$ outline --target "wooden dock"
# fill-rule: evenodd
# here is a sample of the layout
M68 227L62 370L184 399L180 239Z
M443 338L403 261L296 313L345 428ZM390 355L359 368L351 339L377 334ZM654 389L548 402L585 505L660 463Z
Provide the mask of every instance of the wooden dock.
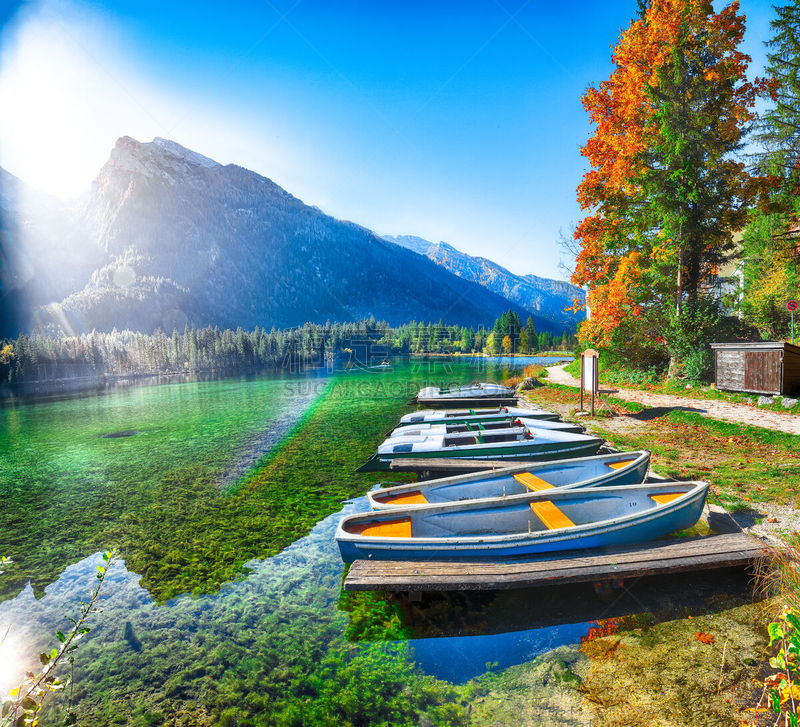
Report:
M767 546L761 541L742 532L727 513L714 510L705 513L714 535L688 538L671 538L612 550L576 552L544 560L467 561L396 561L358 560L352 563L343 587L349 591L380 591L399 592L493 590L536 587L569 583L592 582L599 591L607 584L621 585L622 579L719 568L751 566L765 556Z

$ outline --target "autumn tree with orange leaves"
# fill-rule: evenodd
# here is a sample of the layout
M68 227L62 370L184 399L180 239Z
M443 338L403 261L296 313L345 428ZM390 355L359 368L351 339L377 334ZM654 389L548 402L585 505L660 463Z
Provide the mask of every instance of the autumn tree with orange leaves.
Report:
M762 187L762 179L750 175L736 154L754 117L753 105L765 82L749 83L745 75L750 58L738 50L745 30L745 19L736 0L716 14L710 2L696 0L653 0L622 35L612 57L616 67L610 78L587 91L582 101L596 130L581 151L591 164L578 189L578 200L587 214L574 232L580 248L572 282L587 287L591 319L582 324L581 339L596 346L668 356L675 373L683 358L704 344L716 319L714 298L706 288L719 266L734 253L733 234L744 226L747 212Z

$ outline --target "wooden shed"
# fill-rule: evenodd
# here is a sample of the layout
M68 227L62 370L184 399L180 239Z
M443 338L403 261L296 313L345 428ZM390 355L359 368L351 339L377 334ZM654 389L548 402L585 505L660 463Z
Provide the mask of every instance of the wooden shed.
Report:
M715 353L715 384L717 388L735 391L792 396L800 395L800 347L784 342L759 342L757 343L724 343L710 344Z

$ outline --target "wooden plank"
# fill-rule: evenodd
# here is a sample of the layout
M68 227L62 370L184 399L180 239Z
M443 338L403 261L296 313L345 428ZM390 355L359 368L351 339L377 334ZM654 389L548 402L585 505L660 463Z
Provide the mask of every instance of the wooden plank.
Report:
M794 352L796 350L787 348L784 354L784 364L782 388L782 394L789 396L797 396L800 392L800 353Z
M616 579L662 575L684 572L730 567L744 567L757 560L760 555L751 551L729 553L725 558L710 555L661 563L646 564L633 571L620 568L612 568L597 566L582 569L579 573L554 571L543 577L526 577L518 574L511 576L503 574L495 575L472 574L468 579L461 576L444 575L413 579L399 575L394 578L383 577L379 581L363 578L348 579L345 585L346 590L376 590L397 592L475 590L507 590L521 588L539 587L586 582L599 582Z
M577 556L557 556L553 558L530 561L410 561L357 561L363 563L368 563L377 571L389 573L414 573L422 575L467 574L479 569L482 573L505 574L543 572L555 569L577 569L597 565L631 566L655 560L723 554L745 548L761 550L764 546L761 542L742 534L723 535L681 540L657 541L620 550L595 552L583 551Z
M780 375L780 366L782 359L782 351L745 351L744 380L744 390L758 393L771 394L779 393L781 388Z
M764 556L766 546L763 542L739 532L689 539L670 539L610 551L586 552L544 560L528 561L467 562L388 561L359 560L352 564L345 582L345 590L424 591L508 589L594 581L736 566L745 566Z
M743 351L715 350L715 383L720 388L740 391L744 389L745 379L745 357Z

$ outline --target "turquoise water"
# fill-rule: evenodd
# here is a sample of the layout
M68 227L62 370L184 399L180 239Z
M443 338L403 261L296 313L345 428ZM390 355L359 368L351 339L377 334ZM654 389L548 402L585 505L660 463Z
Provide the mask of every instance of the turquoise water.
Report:
M99 551L117 546L125 562L115 565L106 588L107 603L77 656L76 694L87 723L172 721L188 710L197 723L213 722L231 709L236 719L285 720L299 709L306 719L329 700L339 700L349 687L321 674L346 668L368 680L395 669L411 694L432 689L413 666L411 647L391 637L397 633L391 612L368 605L355 606L374 621L372 632L387 637L378 645L355 646L345 637L352 614L339 606L342 566L331 538L344 501L365 492L376 480L353 472L408 407L408 400L422 384L504 377L510 366L478 367L444 359L396 363L390 372L314 372L131 388L94 396L6 407L0 412L0 552L15 561L0 580L0 634L12 627L0 650L0 691L10 687L34 661L92 586ZM437 681L435 698L424 697L425 709L389 693L375 708L376 717L393 715L399 723L423 710L433 720L456 699ZM307 683L320 683L308 707ZM367 506L360 497L344 509Z
M490 366L506 366L510 368L521 368L530 365L535 365L550 366L560 362L568 361L572 361L572 356L559 357L530 355L528 356L517 355L512 357L502 356L491 356L477 357L477 367Z
M498 364L431 359L395 362L390 372L308 373L135 388L92 397L0 409L0 551L16 562L0 579L0 635L11 629L0 647L0 693L12 685L43 649L54 646L53 634L89 593L102 549L118 546L124 559L113 567L105 587L102 611L92 617L92 630L77 652L75 697L81 724L183 725L352 724L466 724L470 679L523 662L559 645L579 642L595 619L640 607L636 604L619 604L616 611L587 598L587 589L442 596L417 604L388 603L368 596L341 594L343 567L332 535L341 515L366 509L364 494L380 477L353 473L402 414L417 387L429 383L498 380L529 361L503 358ZM54 707L44 723L58 721Z

